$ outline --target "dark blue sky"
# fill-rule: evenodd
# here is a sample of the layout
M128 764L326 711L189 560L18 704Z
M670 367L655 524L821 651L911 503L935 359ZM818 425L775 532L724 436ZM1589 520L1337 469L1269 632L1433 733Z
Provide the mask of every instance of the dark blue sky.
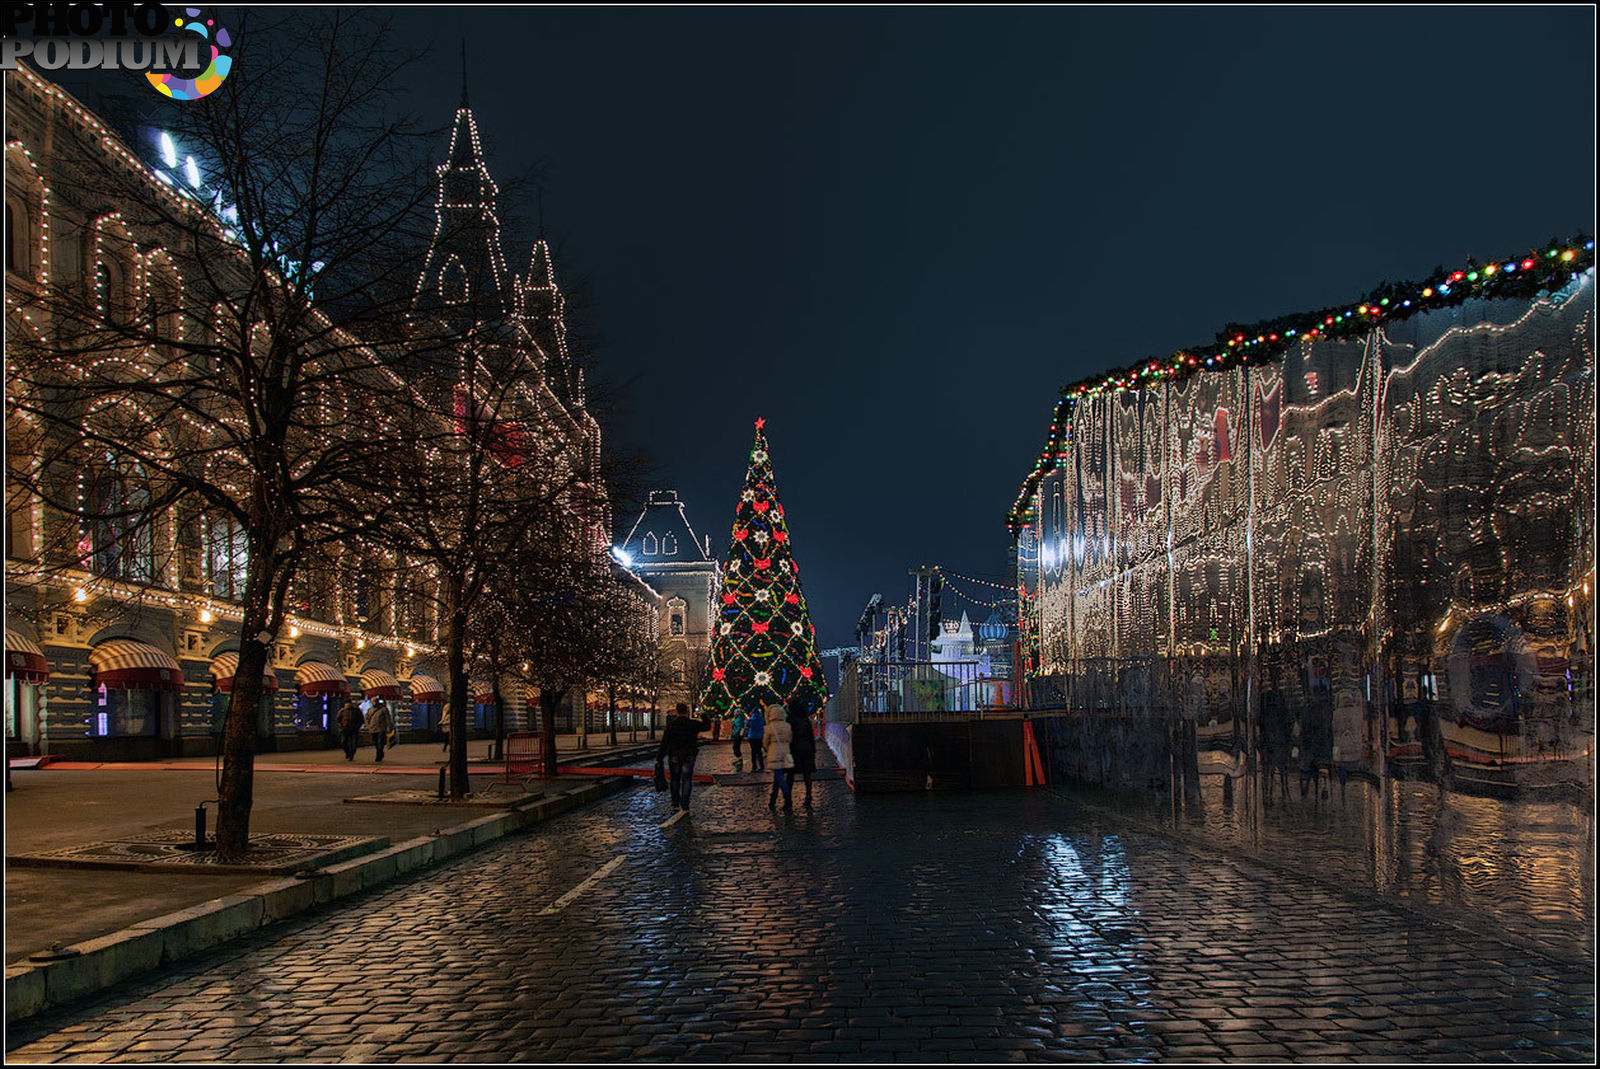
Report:
M1209 341L1222 326L1335 303L1389 280L1594 229L1594 12L1590 7L1257 9L427 8L396 15L407 42L433 45L438 91L418 91L422 117L444 124L459 97L459 38L468 38L472 103L497 177L545 164L545 222L563 274L588 280L598 377L627 389L607 439L648 453L656 485L677 487L696 526L724 551L756 417L763 415L819 641L843 645L870 594L904 600L908 568L924 562L999 580L1009 546L1004 514L1044 440L1058 387L1092 372ZM525 271L535 209L511 204L529 224L506 236L514 265Z

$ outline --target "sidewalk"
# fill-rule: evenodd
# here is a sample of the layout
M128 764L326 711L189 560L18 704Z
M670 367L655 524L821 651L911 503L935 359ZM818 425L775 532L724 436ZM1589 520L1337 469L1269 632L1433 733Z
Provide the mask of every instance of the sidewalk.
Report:
M495 802L441 803L434 801L444 754L437 743L392 747L379 765L366 745L349 764L340 750L262 754L255 761L251 836L339 836L388 840L356 857L319 867L327 875L308 880L261 871L164 871L153 863L142 871L81 867L28 867L8 860L111 840L140 839L175 832L192 841L195 805L215 799L215 758L176 759L145 764L55 763L40 769L12 769L13 791L6 793L5 922L8 1020L37 1000L54 1004L112 984L139 970L132 958L155 956L142 968L168 962L282 917L398 876L633 785L634 776L599 773L607 763L650 765L655 746L642 732L634 744L621 732L613 749L606 735L590 734L587 749L579 750L577 735L557 736L559 767L591 769L528 782L528 794L519 776L504 784L504 764L487 762L490 741L469 742L469 776L473 791ZM84 952L65 962L29 963L29 956L58 944ZM398 791L411 791L415 801L352 803L346 800ZM208 836L215 833L215 804L206 805ZM139 934L147 947L133 955L131 934ZM241 916L223 922L220 911L231 907ZM48 982L52 992L34 997Z

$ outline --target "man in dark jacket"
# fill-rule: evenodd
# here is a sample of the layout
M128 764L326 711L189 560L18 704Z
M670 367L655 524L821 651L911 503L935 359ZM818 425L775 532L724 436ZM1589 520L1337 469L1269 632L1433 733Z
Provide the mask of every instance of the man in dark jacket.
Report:
M808 808L812 805L812 775L816 770L816 748L808 701L797 694L789 700L787 711L787 719L792 729L791 752L794 762L792 775L802 775L805 785L805 797L803 805Z
M674 810L688 810L693 780L693 771L698 749L698 733L709 730L710 724L704 720L690 719L688 704L679 702L664 728L658 752L658 767L666 760L669 766L671 800Z
M345 753L347 761L353 761L359 745L359 737L363 722L362 712L353 699L349 699L336 715L336 724L340 737L341 745Z

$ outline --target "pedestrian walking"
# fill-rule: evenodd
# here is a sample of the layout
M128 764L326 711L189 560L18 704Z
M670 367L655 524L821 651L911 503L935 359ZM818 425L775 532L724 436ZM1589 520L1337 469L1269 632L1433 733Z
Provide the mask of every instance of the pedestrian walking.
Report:
M765 760L773 772L773 783L769 796L769 809L775 808L777 795L781 789L784 796L784 811L792 811L791 785L794 760L791 748L793 730L784 716L783 706L775 704L767 708L768 723L764 734Z
M381 700L373 703L368 712L364 726L371 734L375 748L375 761L380 764L383 760L385 748L389 741L390 734L393 728L393 720L386 703Z
M766 722L761 705L755 704L749 709L746 721L746 735L751 747L751 770L758 773L766 768L763 745Z
M810 717L809 701L805 698L797 695L791 698L788 706L787 723L792 732L791 749L793 764L791 779L796 775L803 777L805 788L804 807L810 807L812 803L812 775L816 770L816 744Z
M442 709L439 727L443 734L443 752L448 753L451 747L451 727L452 719L450 706L447 702Z
M379 703L387 713L389 721L386 746L392 748L397 744L398 718L396 709L388 703L387 699L379 699Z
M736 711L731 720L731 739L736 766L742 764L742 754L741 750L747 721L747 717L743 709Z
M699 744L698 733L709 730L711 725L705 720L691 718L688 704L679 702L663 731L658 753L657 768L665 762L669 765L671 798L674 811L688 811L693 781L693 771Z
M353 699L349 699L337 713L335 721L339 734L341 746L346 756L347 761L353 761L359 745L360 732L363 725L363 715Z

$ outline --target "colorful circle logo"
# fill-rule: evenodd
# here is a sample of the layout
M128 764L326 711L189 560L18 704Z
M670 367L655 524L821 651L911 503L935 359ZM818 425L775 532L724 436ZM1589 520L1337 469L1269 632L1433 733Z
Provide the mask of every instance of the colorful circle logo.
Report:
M184 8L187 19L180 17L174 19L175 27L197 35L206 41L211 50L211 62L195 79L185 79L171 73L146 72L146 76L154 88L174 100L192 100L201 98L216 90L231 71L232 57L220 54L220 48L230 48L233 42L227 29L215 25L215 19L200 20L201 8Z

